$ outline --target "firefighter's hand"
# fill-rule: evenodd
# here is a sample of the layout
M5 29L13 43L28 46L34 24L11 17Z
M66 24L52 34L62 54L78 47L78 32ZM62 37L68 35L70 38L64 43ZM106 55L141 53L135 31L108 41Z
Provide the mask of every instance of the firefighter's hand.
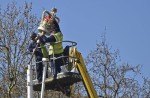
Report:
M37 35L40 37L41 37L46 34L45 33L45 32L43 31Z
M40 37L44 35L41 33L38 34L39 38Z
M40 44L40 40L38 38L37 43L38 44Z
M45 43L42 38L43 37L39 37L37 41L37 44L45 44Z

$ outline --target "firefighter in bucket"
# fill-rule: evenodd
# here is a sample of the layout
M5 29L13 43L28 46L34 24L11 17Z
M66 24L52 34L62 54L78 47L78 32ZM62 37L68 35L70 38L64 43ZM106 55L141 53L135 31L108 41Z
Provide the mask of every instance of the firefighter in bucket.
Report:
M38 28L38 29L40 33L39 41L43 46L46 43L50 43L49 50L49 55L51 66L54 66L55 68L54 78L58 77L56 76L58 75L56 74L61 72L61 66L64 65L65 62L63 58L56 59L55 62L53 58L55 57L55 58L59 57L63 55L63 50L64 52L62 42L63 40L63 35L60 29L58 22L60 21L58 17L56 19L56 15L54 13L58 12L57 11L56 7L55 10L53 7L52 11L54 11L53 13L47 12L49 11L44 11L43 13L41 22L39 27ZM47 35L47 38L43 40L42 37L42 36L46 35ZM57 42L61 42L61 43L57 43ZM46 15L47 13L47 17ZM58 44L55 44L56 43Z

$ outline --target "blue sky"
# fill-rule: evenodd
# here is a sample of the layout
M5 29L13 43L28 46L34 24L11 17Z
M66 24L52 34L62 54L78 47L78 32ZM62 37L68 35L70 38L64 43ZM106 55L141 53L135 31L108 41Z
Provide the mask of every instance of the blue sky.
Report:
M49 10L53 7L54 7L58 8L58 12L57 15L60 19L60 26L62 31L64 35L64 40L70 40L74 41L78 43L77 49L82 53L83 57L86 57L90 50L95 48L94 47L96 46L96 42L101 40L100 39L101 33L106 32L106 36L107 41L112 48L114 49L118 49L120 50L120 54L122 61L120 62L127 62L130 64L135 65L139 64L143 65L143 69L144 76L150 76L150 59L149 61L150 55L150 10L150 0L26 0L28 2L32 2L33 4L33 13L39 15L37 16L41 16L43 9ZM0 5L2 5L2 7L5 7L7 3L13 1L11 0L0 0ZM17 5L23 5L23 4L25 0L18 1L20 0L18 0ZM106 31L104 30L106 26Z

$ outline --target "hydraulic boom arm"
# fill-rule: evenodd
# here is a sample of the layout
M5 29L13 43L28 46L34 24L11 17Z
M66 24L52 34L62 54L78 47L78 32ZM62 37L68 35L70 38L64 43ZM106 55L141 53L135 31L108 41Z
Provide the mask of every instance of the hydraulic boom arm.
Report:
M77 64L74 64L78 67L77 68L81 75L83 80L83 82L87 91L89 98L98 98L98 96L95 89L93 85L90 77L87 70L83 59L81 53L76 50L75 51L75 58L76 56L79 60L80 61L75 63Z

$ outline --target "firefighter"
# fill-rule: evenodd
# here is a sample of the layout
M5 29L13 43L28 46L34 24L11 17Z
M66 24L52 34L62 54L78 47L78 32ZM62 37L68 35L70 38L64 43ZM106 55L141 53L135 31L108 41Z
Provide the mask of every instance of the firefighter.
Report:
M28 49L30 52L34 53L36 61L36 70L37 76L36 77L39 83L42 81L43 68L42 59L43 55L40 47L40 44L37 43L37 38L38 40L37 34L33 32L34 33L31 33L30 37L32 41L29 46ZM45 76L48 77L48 75Z
M63 35L56 20L54 20L50 30L50 35L46 38L45 42L41 37L46 34L46 32L42 31L41 35L40 33L41 38L40 36L39 40L42 44L49 43L50 43L49 52L49 56L51 65L54 66L55 66L55 70L54 77L55 78L57 77L57 73L60 73L61 71L61 67L64 63L64 60L62 58L58 59L55 59L57 60L53 61L53 56L56 57L56 58L62 56L64 49L63 51L63 47L62 43L55 44L51 44L55 42L63 41Z

